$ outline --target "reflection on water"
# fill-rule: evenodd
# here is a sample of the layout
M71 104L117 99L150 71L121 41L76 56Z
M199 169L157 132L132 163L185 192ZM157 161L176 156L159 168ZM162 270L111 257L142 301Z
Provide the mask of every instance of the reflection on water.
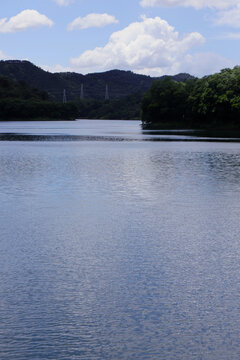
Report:
M223 131L208 132L200 130L142 130L140 121L124 121L120 120L116 121L104 120L79 120L77 121L51 121L39 122L35 121L21 122L0 122L0 141L159 141L194 141L205 142L206 140L210 142L240 142L240 132Z
M239 314L240 254L239 248L240 172L240 145L236 143L185 142L97 141L64 142L38 141L0 142L0 231L0 358L4 360L47 359L120 360L181 359L239 359ZM126 123L121 130L118 123L112 121L107 128L92 128L92 136L102 136L112 129L137 136L138 123ZM49 134L60 132L59 125L50 124ZM86 124L84 135L89 135L94 123ZM47 123L44 129L35 130L47 136ZM22 133L22 124L13 131ZM74 132L62 128L61 132ZM34 134L33 127L28 132Z

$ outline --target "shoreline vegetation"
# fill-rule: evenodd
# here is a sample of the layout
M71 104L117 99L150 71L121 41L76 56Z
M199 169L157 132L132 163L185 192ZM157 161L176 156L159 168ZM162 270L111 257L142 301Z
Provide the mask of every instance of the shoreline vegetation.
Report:
M75 104L63 104L47 102L15 101L12 103L7 101L5 102L0 101L0 122L7 121L59 121L63 120L70 121L75 121L77 117L78 112Z
M16 81L0 75L0 121L51 121L85 119L115 120L141 120L143 130L156 131L178 130L195 131L201 130L201 134L206 134L207 136L240 137L240 67L236 66L232 69L223 69L218 73L198 79L192 77L184 78L179 81L172 77L165 77L155 80L143 96L140 92L117 99L98 100L94 99L79 99L75 101L64 103L54 101L46 91L31 88L24 80Z
M0 121L35 121L60 120L93 119L109 119L140 120L140 113L142 94L140 93L133 94L119 99L100 100L92 99L81 99L64 103L52 99L47 92L40 90L31 88L23 80L16 81L0 75Z
M224 69L214 75L206 76L200 79L192 79L185 82L179 82L173 81L169 78L155 81L150 88L145 94L142 101L142 111L141 115L142 123L142 128L148 130L158 130L197 129L205 131L207 133L215 135L217 132L219 135L240 133L240 67L237 66L232 69Z
M23 81L15 81L3 76L0 76L0 121L14 121L42 119L43 120L74 120L78 115L78 109L75 103L71 102L64 104L57 102L50 101L48 94L44 91L36 89L32 89Z

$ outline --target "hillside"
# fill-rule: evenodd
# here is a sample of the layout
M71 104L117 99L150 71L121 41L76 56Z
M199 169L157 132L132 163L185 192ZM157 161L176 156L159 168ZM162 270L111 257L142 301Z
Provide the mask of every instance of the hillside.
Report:
M54 120L60 120L75 119L78 115L78 109L75 104L71 103L64 104L57 102L51 101L47 93L41 90L30 88L28 84L23 80L17 81L11 79L0 75L0 120L34 120L38 119L45 120L49 119Z
M32 88L23 80L16 81L11 79L8 77L0 75L0 100L5 99L19 99L23 100L40 101L49 100L49 98L48 93L42 90L38 90L37 88Z
M144 75L135 74L131 71L113 70L101 73L96 73L84 75L72 72L62 73L52 73L45 71L28 61L12 60L5 61L0 61L0 75L5 76L17 81L23 80L31 87L46 91L50 96L50 98L60 101L62 101L64 88L66 91L67 100L78 100L80 97L82 85L83 87L84 99L104 100L105 96L106 85L108 85L110 99L118 99L137 93L143 94L148 90L153 82L156 78ZM185 81L190 78L193 78L188 74L179 74L171 77L176 81Z

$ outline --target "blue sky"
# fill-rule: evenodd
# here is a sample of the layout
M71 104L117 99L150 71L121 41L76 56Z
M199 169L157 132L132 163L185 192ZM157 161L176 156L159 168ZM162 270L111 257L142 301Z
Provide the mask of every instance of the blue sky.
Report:
M166 74L175 74L179 72L188 72L194 75L201 76L213 73L225 67L231 67L240 64L240 0L123 0L119 1L107 0L10 0L0 2L0 59L27 59L41 67L53 72L58 71L75 71L81 73L99 72L116 68L156 76Z

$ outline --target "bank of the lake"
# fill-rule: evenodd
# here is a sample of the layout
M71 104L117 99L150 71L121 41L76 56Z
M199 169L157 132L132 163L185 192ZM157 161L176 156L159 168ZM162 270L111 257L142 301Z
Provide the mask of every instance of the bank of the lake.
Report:
M72 120L78 118L78 111L77 107L74 103L70 103L64 104L47 101L34 101L30 100L10 99L6 99L4 100L0 100L0 120L17 121L15 120L22 121L44 120Z
M219 73L198 79L192 79L185 82L177 82L167 77L165 79L155 81L145 95L142 102L142 121L144 129L179 129L183 128L190 129L202 129L211 132L240 132L240 99L239 95L240 83L240 66L233 69L224 69Z
M222 138L240 138L240 128L231 126L221 127L202 127L194 128L194 123L192 127L187 123L167 123L165 124L161 123L145 124L141 124L143 130L150 132L152 131L159 134L163 133L164 134L174 134L172 133L179 134L191 134L199 137Z

